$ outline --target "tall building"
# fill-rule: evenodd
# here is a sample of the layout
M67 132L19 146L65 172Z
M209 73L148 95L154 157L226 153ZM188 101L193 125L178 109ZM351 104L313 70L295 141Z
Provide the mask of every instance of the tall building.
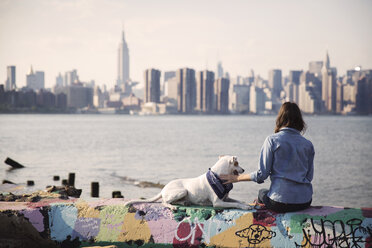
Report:
M195 72L193 69L187 68L181 68L183 69L179 69L176 73L177 87L178 91L177 98L177 108L178 112L183 113L192 113L196 104L196 93Z
M215 80L214 84L215 100L214 99L215 106L215 110L217 113L226 114L230 111L228 110L229 98L229 86L230 82L229 79L225 78L219 78Z
M170 80L175 78L176 76L176 71L166 71L165 73L164 71L163 78L163 84L161 86L161 92L162 94L160 95L168 95L168 90L169 82Z
M299 87L299 85L298 85L293 82L288 82L284 88L284 90L286 94L286 101L294 102L298 104L298 100L299 91L298 93Z
M288 78L289 82L293 82L295 84L299 85L300 83L300 77L303 71L292 70L290 71L289 72L289 76Z
M257 114L263 112L265 109L265 102L266 98L263 89L258 87L253 84L252 84L250 88L250 98L249 96L250 104L249 109L251 113L253 113Z
M79 76L78 78L77 70L75 69L71 70L73 71L69 71L65 72L64 81L64 86L68 86L71 85L76 82L79 81Z
M144 101L145 103L150 102L160 103L160 77L161 73L159 70L153 69L147 69L144 73L144 80L145 84L144 93Z
M231 91L230 89L229 102L229 110L234 113L247 113L249 110L249 94L250 86L247 84L233 84L235 85L230 85Z
M104 101L105 99L104 94L99 86L95 86L93 92L93 103L94 107L99 108L103 108L104 106Z
M164 73L164 82L165 82L172 78L176 77L176 71L167 71L165 72Z
M327 51L326 56L323 64L322 73L322 100L324 104L325 111L330 112L335 112L336 110L336 79L337 81L336 74L337 74L335 69L330 67L330 62L328 53Z
M174 106L177 107L178 97L178 81L177 77L173 77L173 78L168 79L166 83L167 85L167 94L168 102Z
M214 73L211 71L206 70L204 71L199 71L196 76L196 110L202 112L207 113L211 113L213 110L214 88Z
M14 66L7 66L7 78L5 84L5 91L9 91L17 89L16 88L16 67Z
M249 84L253 83L255 78L255 74L253 70L254 69L251 69L247 78L247 83Z
M321 102L314 91L314 87L305 83L306 82L302 82L299 86L299 100L298 104L300 109L305 113L319 113L321 110L321 106L322 106Z
M119 87L122 85L127 85L130 78L129 61L129 51L128 46L125 39L124 31L122 31L122 39L119 45L118 52L118 67L117 86Z
M81 108L89 106L93 106L93 88L89 87L85 87L82 83L76 83L69 85L67 88L67 106L70 107L77 108Z
M220 62L218 62L217 69L217 78L222 78L224 75L223 66L222 68L222 63Z
M309 62L309 70L308 70L309 72L314 74L314 75L320 79L321 79L322 75L322 73L323 61L313 61Z
M357 114L363 114L363 115L372 113L372 70L366 70L362 72L362 75L356 84L356 94L355 98L356 100L355 105L355 109Z
M282 74L281 70L275 69L269 71L268 84L269 82L269 88L271 88L273 93L273 96L280 97L280 93L282 89Z
M64 85L64 83L63 78L61 73L59 73L59 74L56 78L56 85L54 86L59 87L63 87Z
M40 71L36 71L35 74L31 65L29 72L26 76L26 84L29 89L34 89L32 90L37 91L43 89L45 85L44 72Z
M336 83L336 111L337 113L341 113L343 110L343 84L341 79L338 79Z

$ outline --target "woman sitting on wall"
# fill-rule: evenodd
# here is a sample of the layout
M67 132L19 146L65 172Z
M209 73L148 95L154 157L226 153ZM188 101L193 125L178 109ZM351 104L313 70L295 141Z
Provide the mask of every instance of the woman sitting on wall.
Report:
M233 183L243 181L254 181L258 183L263 183L266 178L270 175L271 184L269 190L265 189L260 190L258 196L258 202L265 204L266 208L270 209L276 212L288 212L302 210L308 208L311 204L313 191L311 182L313 178L314 167L313 163L314 159L314 148L312 143L300 134L304 131L306 126L299 108L296 103L286 102L281 107L276 120L275 133L267 137L262 147L259 162L259 166L258 170L249 174L233 175L222 175L221 179L227 181L224 183Z

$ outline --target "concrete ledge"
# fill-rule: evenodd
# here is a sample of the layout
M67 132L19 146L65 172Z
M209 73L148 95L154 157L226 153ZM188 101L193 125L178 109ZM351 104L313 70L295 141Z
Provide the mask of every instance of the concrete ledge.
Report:
M119 199L102 199L94 201L49 199L38 202L0 202L0 247L79 247L115 245L119 247L207 247L340 247L372 247L372 209L355 209L339 207L312 207L304 211L284 214L278 214L270 211L257 209L248 211L232 209L218 209L207 207L179 207L173 211L163 206L159 203L147 204L136 204L129 208L123 206L125 200Z

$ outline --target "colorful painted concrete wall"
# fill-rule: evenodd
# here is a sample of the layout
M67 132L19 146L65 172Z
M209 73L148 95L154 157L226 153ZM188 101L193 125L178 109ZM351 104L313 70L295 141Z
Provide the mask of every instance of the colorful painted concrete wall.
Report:
M35 203L28 203L4 202L0 203L0 243L6 242L20 246L20 242L12 240L12 236L17 237L27 242L27 235L33 235L31 244L38 243L38 247L51 247L51 242L57 246L66 247L79 247L99 245L115 245L119 247L197 247L201 246L220 247L372 247L372 209L347 209L339 207L313 207L307 210L295 213L279 214L265 210L256 209L248 211L232 209L222 209L191 207L180 207L176 210L171 210L158 203L150 204L136 204L129 208L123 206L124 201L120 199L112 199L87 202L82 200L72 201L51 200Z

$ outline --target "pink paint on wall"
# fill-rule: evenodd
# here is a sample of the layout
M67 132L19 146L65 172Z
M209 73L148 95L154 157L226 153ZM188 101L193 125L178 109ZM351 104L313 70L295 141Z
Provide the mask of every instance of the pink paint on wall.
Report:
M155 243L173 243L174 238L175 234L175 230L177 226L178 223L174 220L170 219L157 219L159 220L151 221L147 221L147 223L150 229Z

